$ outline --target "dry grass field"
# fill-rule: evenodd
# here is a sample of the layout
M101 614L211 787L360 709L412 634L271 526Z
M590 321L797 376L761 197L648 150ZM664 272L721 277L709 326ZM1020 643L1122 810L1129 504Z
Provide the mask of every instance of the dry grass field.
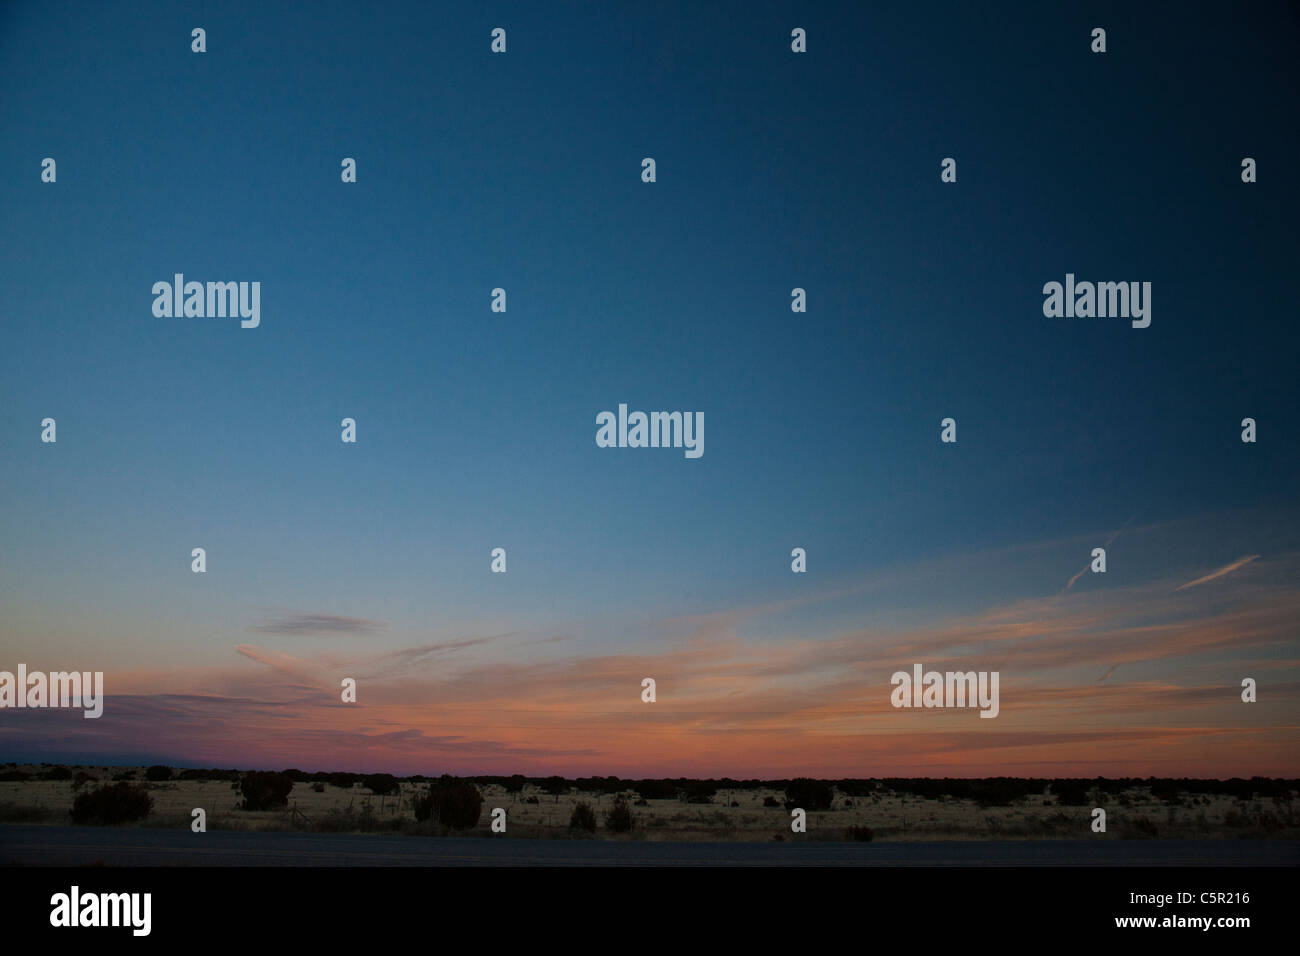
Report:
M478 825L466 835L488 835L493 807L507 810L507 834L527 838L586 838L661 841L765 841L785 839L906 841L1015 839L1262 838L1295 839L1300 831L1294 796L1238 798L1224 795L1184 793L1161 799L1139 786L1077 806L1061 806L1051 793L1013 799L1005 806L981 806L971 799L927 798L883 788L859 798L836 792L830 810L808 812L807 834L792 834L783 790L771 788L720 790L707 803L688 803L681 799L642 800L630 789L625 797L634 818L630 833L613 833L604 820L617 798L614 794L569 792L555 796L529 784L516 794L497 784L479 784L484 801ZM319 782L296 782L283 809L256 811L241 810L239 784L226 780L145 782L143 768L67 767L82 780L0 780L0 822L68 824L74 797L127 773L153 798L152 814L134 826L189 828L193 808L205 809L208 830L446 833L439 824L415 820L414 800L428 785L402 780L399 793L377 797L360 784L347 788ZM594 834L570 829L569 822L577 803L589 804L599 822ZM1092 806L1106 808L1107 833L1091 833ZM49 768L21 765L17 770L38 777Z

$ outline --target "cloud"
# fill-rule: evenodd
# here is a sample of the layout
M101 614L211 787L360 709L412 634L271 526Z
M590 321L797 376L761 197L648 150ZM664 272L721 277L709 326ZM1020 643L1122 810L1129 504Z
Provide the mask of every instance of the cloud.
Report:
M1229 574L1260 557L1259 553L1243 557L1209 574L1180 586L1177 590L1184 590Z
M334 634L359 634L370 633L387 626L386 622L328 614L295 612L280 612L274 619L262 624L253 625L250 630L266 633L288 635L319 633Z
M1300 722L1300 677L1294 621L1300 613L1300 553L1270 548L1270 560L1248 575L1228 576L1205 602L1177 593L1186 571L1135 584L1051 595L1057 573L1047 568L1042 596L996 600L981 596L979 609L944 608L897 624L858 608L851 627L832 631L789 613L793 600L762 603L693 616L652 615L608 624L645 637L613 648L597 640L580 647L533 642L534 632L466 636L408 647L347 646L293 652L240 644L238 660L214 667L117 673L101 721L26 712L0 726L0 744L14 752L168 754L173 762L418 772L739 776L1052 775L1296 776L1294 729ZM969 709L894 709L889 675L916 662L935 670L999 670L1002 714L986 721ZM1267 721L1239 701L1240 674L1270 668ZM956 576L951 562L894 572L891 581L947 582ZM875 589L875 577L862 586L833 587L797 603L837 608L845 593ZM341 706L337 686L344 675L359 678L359 703ZM642 703L640 681L655 677L659 699ZM973 574L989 564L982 553L955 570ZM1253 554L1185 587L1222 575L1254 558Z

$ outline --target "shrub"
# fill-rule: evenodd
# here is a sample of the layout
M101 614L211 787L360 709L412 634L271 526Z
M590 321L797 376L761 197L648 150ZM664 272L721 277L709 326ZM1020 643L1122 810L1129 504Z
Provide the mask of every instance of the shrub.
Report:
M801 808L809 812L830 809L833 798L833 788L825 782L806 778L797 778L789 782L785 789L786 800L785 805L786 810Z
M584 802L579 802L574 809L569 824L570 829L588 832L594 832L597 825L596 816L590 805Z
M135 779L135 771L128 770L115 774L112 778L114 782L123 781L130 781Z
M605 820L606 828L613 832L620 833L631 831L633 825L633 816L627 803L622 799L617 799L613 807L607 814Z
M97 782L97 778L84 771L79 771L76 775L73 781L73 785L74 789L80 789L83 784Z
M41 779L48 780L60 781L73 780L73 773L67 768L62 766L55 766L41 775Z
M295 783L284 773L268 771L254 771L244 775L239 784L240 791L243 796L242 809L255 811L264 810L287 805L287 798Z
M320 781L315 781L311 786L312 791L316 793L325 793L325 784Z
M145 772L145 780L154 782L167 781L172 778L172 772L171 768L163 765L154 765L147 768Z
M866 826L855 826L848 827L847 835L850 840L865 842L873 841L874 834L871 828Z
M435 817L442 825L455 829L469 829L477 824L481 813L482 797L477 788L470 780L444 775L431 784L428 792L414 800L415 818L422 821Z
M27 772L19 770L11 770L0 773L0 781L6 782L21 781L25 781L31 779L31 774Z
M779 808L781 805L775 798L770 795L764 797L762 806L770 808Z
M152 810L152 798L144 791L128 783L120 782L82 793L76 797L71 812L74 823L81 825L111 825L146 818Z
M400 786L396 777L391 774L383 773L375 773L363 778L362 783L375 795L387 795L400 791Z

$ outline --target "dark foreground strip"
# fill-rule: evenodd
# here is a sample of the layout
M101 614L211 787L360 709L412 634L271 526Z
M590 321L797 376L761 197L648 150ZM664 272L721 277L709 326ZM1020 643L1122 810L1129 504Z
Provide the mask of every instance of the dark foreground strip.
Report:
M790 939L825 942L848 933L864 945L925 939L943 953L1001 944L1139 936L1180 947L1199 940L1221 947L1277 939L1296 924L1292 867L891 868L553 867L468 868L282 867L0 868L0 905L7 943L51 942L184 947L235 942L322 944L337 952L340 944L466 936L474 951L497 952L503 943L538 948L585 938L608 949L625 940L634 952L708 952L711 947L763 946ZM111 893L118 909L148 893L149 935L136 937L131 926L51 926L51 915L67 924L68 903ZM1249 920L1249 926L1198 928L1203 917Z

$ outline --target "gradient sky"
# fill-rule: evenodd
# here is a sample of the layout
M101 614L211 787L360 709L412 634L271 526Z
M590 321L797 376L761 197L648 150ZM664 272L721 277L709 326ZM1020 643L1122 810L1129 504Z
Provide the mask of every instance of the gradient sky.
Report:
M0 712L0 758L383 770L648 775L1300 775L1300 536L1297 344L1297 16L1282 3L1140 11L1123 4L1030 8L1013 17L949 3L889 12L850 5L471 5L6 3L0 19L0 668L104 670L109 698L100 721L58 711ZM889 675L913 664L1001 670L1001 716L891 709ZM705 455L596 447L595 414L619 406L705 412ZM154 318L151 285L178 272L198 281L261 281L261 327L244 331L236 319ZM1044 282L1078 279L1152 282L1152 323L1042 316ZM1069 582L1108 540L1108 572ZM361 681L356 706L337 701L341 676ZM1260 681L1258 704L1239 702L1242 676ZM508 574L489 573L491 548L508 549ZM958 444L938 442L942 417L957 418ZM1088 52L1093 26L1109 30L1106 55ZM509 53L488 52L494 26L508 29ZM808 549L808 574L789 572L793 546ZM339 182L341 157L357 158L358 183ZM1259 183L1240 182L1241 157L1257 158ZM792 27L808 30L809 53L789 52ZM658 703L640 703L641 677L659 681ZM339 442L342 417L358 420L358 444ZM43 417L58 419L58 444L39 442ZM790 312L792 287L808 289L808 314ZM939 183L944 156L958 159L958 183ZM207 29L207 54L190 53L192 27ZM508 289L508 313L488 310L495 286ZM44 156L58 160L58 183L39 181ZM1258 444L1239 441L1245 416L1258 421ZM209 571L190 573L190 548L202 546ZM657 159L658 183L640 182L644 156Z

